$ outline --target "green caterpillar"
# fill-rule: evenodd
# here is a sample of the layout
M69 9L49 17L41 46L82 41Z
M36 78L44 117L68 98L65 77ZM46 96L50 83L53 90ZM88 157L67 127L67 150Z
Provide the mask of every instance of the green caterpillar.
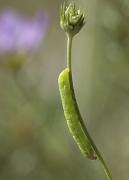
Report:
M79 147L82 153L88 157L90 159L96 159L95 153L93 148L89 140L90 138L88 133L84 127L85 126L82 120L77 103L76 102L75 96L73 88L72 80L72 76L70 71L69 68L67 68L63 70L59 76L58 82L59 86L60 93L63 107L65 118L66 118L69 129L75 141Z

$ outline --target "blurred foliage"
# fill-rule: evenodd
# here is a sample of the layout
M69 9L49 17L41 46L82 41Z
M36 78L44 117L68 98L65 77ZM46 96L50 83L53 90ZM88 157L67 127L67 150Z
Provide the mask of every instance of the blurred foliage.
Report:
M0 179L5 180L30 180L56 180L60 179L65 180L86 180L101 180L106 179L98 162L88 160L83 157L68 131L66 123L63 114L58 90L57 79L60 72L64 67L66 62L66 38L59 26L59 7L62 1L58 0L51 1L49 0L1 0L0 7L1 10L9 7L14 8L20 13L29 16L33 16L38 10L47 11L49 18L49 27L45 38L38 52L29 58L20 71L15 75L8 67L0 66L0 161ZM73 59L74 81L77 98L79 103L80 109L90 132L108 165L114 180L128 180L129 172L129 104L129 63L128 59L129 53L129 1L125 0L94 0L92 1L78 0L77 4L82 7L87 16L87 23L81 33L75 38L73 48Z

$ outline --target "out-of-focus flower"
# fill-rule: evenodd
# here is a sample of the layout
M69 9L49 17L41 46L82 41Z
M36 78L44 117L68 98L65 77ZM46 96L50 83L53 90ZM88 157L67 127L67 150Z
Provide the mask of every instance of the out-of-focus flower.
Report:
M7 10L1 13L0 14L0 54L3 54L11 52L12 53L19 52L23 52L25 53L35 49L41 42L45 34L47 27L47 18L45 14L39 15L35 17L37 18L32 19L21 16L20 16L15 12L12 10Z
M3 56L10 59L11 60L7 61L9 65L14 66L16 69L21 67L21 65L23 62L23 58L25 54L31 53L37 49L41 43L45 35L48 25L48 20L47 15L42 13L37 15L36 17L31 19L32 18L25 17L18 15L15 11L11 10L6 10L0 13L0 56L3 57Z

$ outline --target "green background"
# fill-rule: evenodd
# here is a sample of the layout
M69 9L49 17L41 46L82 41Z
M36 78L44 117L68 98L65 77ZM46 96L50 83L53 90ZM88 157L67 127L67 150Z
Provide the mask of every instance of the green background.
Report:
M66 65L66 37L59 25L59 8L62 2L61 0L0 0L0 12L5 9L9 8L13 8L21 15L34 17L39 10L47 13L49 18L49 27L41 46L37 52L27 59L22 68L15 77L10 69L5 66L0 66L0 180L107 180L98 161L91 161L83 157L68 130L64 117L59 94L57 80L59 74ZM97 146L108 165L114 180L129 180L129 57L129 0L77 0L77 4L86 13L86 25L74 39L72 55L73 71L73 76L76 95L81 112L88 129Z

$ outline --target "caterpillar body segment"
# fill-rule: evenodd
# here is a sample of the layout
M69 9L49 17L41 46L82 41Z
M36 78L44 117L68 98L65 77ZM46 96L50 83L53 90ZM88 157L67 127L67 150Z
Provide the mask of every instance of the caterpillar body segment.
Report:
M65 118L66 118L69 129L75 141L79 147L82 153L90 159L96 159L95 153L93 148L89 140L89 138L90 138L88 133L84 127L85 126L83 123L75 97L73 87L71 73L68 67L60 73L58 80L59 88L62 102Z

